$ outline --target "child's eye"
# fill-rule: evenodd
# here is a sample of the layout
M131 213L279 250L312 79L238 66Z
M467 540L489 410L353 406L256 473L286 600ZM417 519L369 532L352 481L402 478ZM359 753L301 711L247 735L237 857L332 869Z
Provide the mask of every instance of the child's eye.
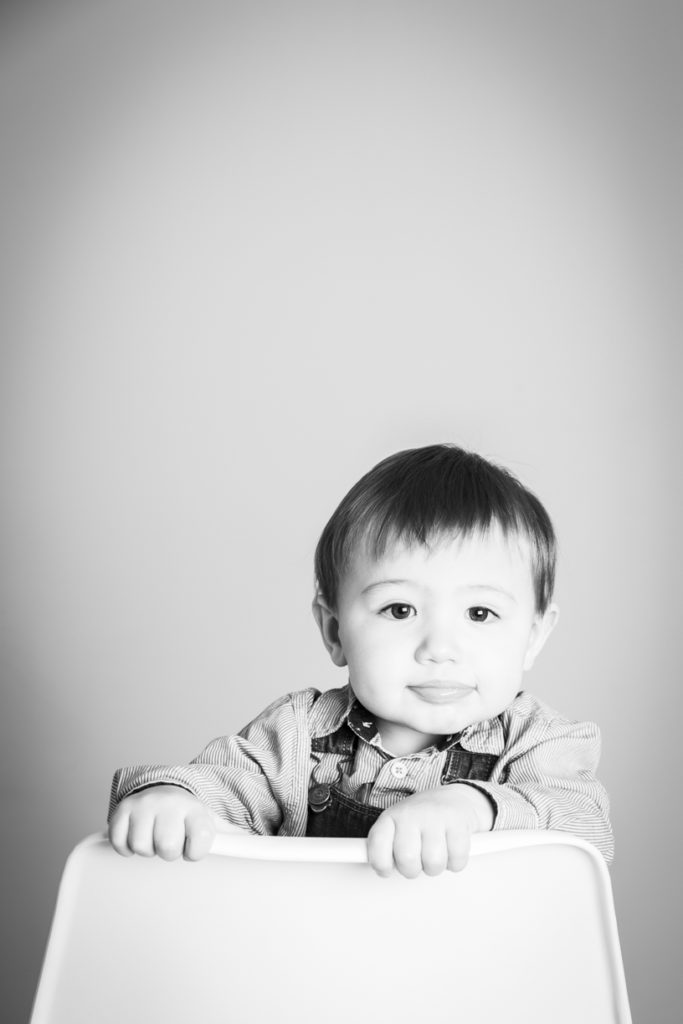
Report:
M415 610L410 604L393 603L382 610L382 614L386 614L391 615L392 618L399 620L403 620L408 618L415 614Z
M469 619L474 622L483 623L491 620L491 618L497 618L497 616L488 608L480 606L475 606L468 609L467 612Z

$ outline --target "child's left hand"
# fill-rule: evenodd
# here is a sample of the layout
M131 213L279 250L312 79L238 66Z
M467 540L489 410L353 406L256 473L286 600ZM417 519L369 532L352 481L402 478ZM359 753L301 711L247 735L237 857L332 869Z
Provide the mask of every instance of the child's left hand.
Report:
M394 868L407 878L415 878L422 872L428 875L437 875L445 870L461 871L468 862L471 833L491 830L494 818L493 806L484 793L469 785L453 784L413 794L382 813L368 834L368 862L378 874L385 877L391 874Z

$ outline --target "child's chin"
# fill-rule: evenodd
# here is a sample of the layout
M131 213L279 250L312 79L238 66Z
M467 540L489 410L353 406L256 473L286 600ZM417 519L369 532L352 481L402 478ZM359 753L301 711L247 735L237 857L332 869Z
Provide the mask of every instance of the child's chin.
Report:
M449 735L463 731L469 727L496 717L499 712L494 710L489 711L485 708L471 709L461 708L451 714L440 716L440 721L433 723L436 728L425 730L444 735Z

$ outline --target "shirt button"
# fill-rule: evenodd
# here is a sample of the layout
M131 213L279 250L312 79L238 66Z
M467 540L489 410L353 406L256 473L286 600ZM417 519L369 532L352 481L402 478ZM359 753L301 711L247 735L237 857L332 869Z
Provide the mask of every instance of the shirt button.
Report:
M402 779L407 775L408 771L406 765L401 762L397 761L393 761L390 766L390 772L393 777L398 779Z

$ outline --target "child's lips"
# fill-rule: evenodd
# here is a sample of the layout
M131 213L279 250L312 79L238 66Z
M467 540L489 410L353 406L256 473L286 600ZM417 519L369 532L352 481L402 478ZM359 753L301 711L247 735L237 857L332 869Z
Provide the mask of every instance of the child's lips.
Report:
M457 682L435 681L418 684L413 684L408 687L419 699L432 704L446 704L458 702L474 692L476 687Z

